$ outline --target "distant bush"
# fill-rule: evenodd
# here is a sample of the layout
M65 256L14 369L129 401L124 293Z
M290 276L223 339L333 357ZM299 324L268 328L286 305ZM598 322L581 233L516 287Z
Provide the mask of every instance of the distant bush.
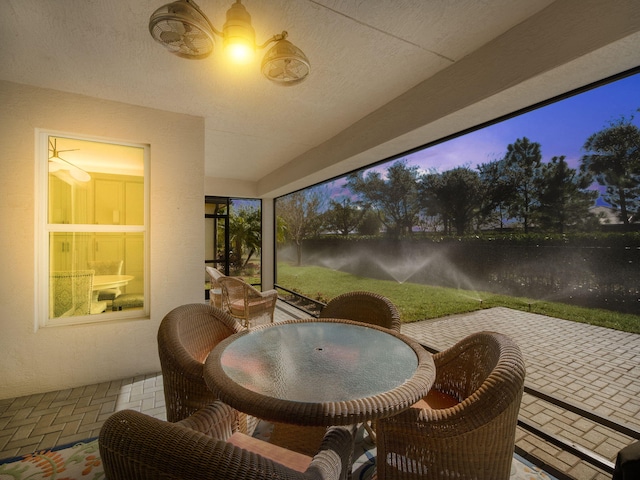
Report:
M366 236L326 236L304 241L302 249L303 264L323 266L371 278L390 279L447 287L482 289L493 293L559 301L583 306L604 308L631 313L640 313L640 233L609 233L603 232L562 235L511 232L506 234L487 234L461 237L430 235L417 235L400 239Z

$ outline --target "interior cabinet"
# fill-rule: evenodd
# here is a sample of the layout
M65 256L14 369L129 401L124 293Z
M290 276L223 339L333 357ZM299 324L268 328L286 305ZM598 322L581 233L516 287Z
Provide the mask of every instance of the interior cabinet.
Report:
M91 239L93 235L86 233L74 233L56 232L50 234L49 248L50 248L50 271L60 271L81 270L86 269L88 264Z
M127 284L126 291L129 293L140 293L144 291L144 239L143 234L128 233L124 235L124 262L126 270L126 274L134 276L134 279Z
M143 177L104 174L94 173L91 181L86 183L68 182L55 175L49 175L49 223L61 224L136 225L144 225L144 188ZM129 286L129 291L143 292L144 252L143 234L109 233L98 232L86 233L56 232L50 234L49 250L50 254L50 267L52 271L87 270L88 260L124 260L123 273L137 277Z
M121 176L116 180L97 176L95 180L95 223L101 225L144 225L144 185L142 177ZM95 260L106 260L123 259L123 274L135 276L122 291L126 293L139 293L144 291L144 238L143 234L125 233L96 233L94 238L93 255Z
M48 211L49 219L49 223L60 224L83 224L90 223L91 217L92 202L90 200L92 187L88 184L81 184L77 182L68 182L54 175L49 175L49 207Z
M144 225L144 185L141 180L133 181L127 180L124 185L125 193L125 225Z
M71 270L70 240L71 235L66 233L52 233L50 236L49 249L50 267L50 271L67 271Z
M144 222L144 185L142 177L124 177L117 180L97 177L95 181L95 223L102 225L142 225Z
M113 180L95 179L95 224L104 225L118 225L124 223L124 195L125 189L124 182L119 180Z
M118 233L96 233L94 236L93 248L94 260L101 261L108 261L124 259L124 234Z
M91 181L86 183L74 182L68 182L55 175L49 175L49 196L48 209L49 223L58 224L138 225L144 225L144 185L142 177L117 175L118 179L106 174L94 174Z

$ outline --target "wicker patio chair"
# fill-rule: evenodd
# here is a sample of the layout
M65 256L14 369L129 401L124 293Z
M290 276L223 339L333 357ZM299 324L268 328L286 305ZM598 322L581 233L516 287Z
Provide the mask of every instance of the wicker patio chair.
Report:
M274 312L278 296L277 290L269 290L261 292L239 278L225 276L218 279L218 283L222 286L222 295L223 309L239 320L246 328L250 327L252 321L260 319L266 319L273 324L274 316Z
M104 312L107 305L107 301L93 301L93 286L94 270L77 270L75 271L69 271L51 272L50 277L49 314L51 318L95 314Z
M466 337L451 348L435 355L436 379L431 393L412 408L394 416L379 420L377 424L377 480L420 479L446 479L505 480L509 478L514 450L516 424L522 396L525 374L525 365L519 348L511 339L501 334L490 332L480 332Z
M334 318L347 319L375 325L390 329L399 333L401 329L401 323L400 314L396 306L387 298L383 296L372 292L360 291L354 291L339 295L330 300L320 313L319 318ZM372 441L376 442L375 422L367 422L363 425Z
M210 280L209 303L214 306L218 308L222 308L222 288L217 279L224 277L225 275L217 269L213 267L205 266L205 270L208 275Z
M95 275L122 275L123 260L118 260L116 261L88 261L88 268L94 270ZM98 301L112 301L122 293L119 287L101 290L98 291Z
M233 334L243 330L242 326L232 317L218 308L205 304L187 304L174 309L163 318L159 328L157 340L162 373L167 416L168 422L176 422L186 418L217 399L207 386L203 377L204 362L212 349L222 340ZM244 433L251 434L259 421L253 417L244 416L241 427Z
M396 307L390 300L383 296L372 292L355 291L342 294L331 299L324 308L320 311L320 318L334 318L347 319L375 325L379 326L400 332L401 322L399 313Z
M306 457L269 444L263 441L238 433L236 411L218 400L178 423L169 423L132 410L119 411L107 419L100 432L99 441L100 454L106 477L110 480L182 479L187 480L344 480L349 477L352 461L355 428L351 427L332 427L328 429L321 447L313 457Z

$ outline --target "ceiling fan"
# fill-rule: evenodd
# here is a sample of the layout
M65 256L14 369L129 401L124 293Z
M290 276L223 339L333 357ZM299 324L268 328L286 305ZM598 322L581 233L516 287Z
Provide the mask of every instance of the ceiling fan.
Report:
M80 182L87 182L91 180L90 174L81 168L62 158L59 154L65 152L80 150L78 149L57 150L57 138L49 139L49 149L50 155L48 159L49 172L53 172L61 170L68 170L71 177Z
M183 58L198 59L206 58L214 49L216 36L223 39L223 49L236 63L246 63L250 61L257 50L266 48L270 44L275 43L264 55L261 66L262 74L268 79L278 85L291 86L302 82L310 73L310 62L302 50L287 40L288 35L287 31L274 35L261 45L256 43L256 34L251 22L251 16L240 0L236 0L226 14L226 21L221 31L216 28L193 0L176 0L157 9L150 17L149 30L153 38L172 53Z

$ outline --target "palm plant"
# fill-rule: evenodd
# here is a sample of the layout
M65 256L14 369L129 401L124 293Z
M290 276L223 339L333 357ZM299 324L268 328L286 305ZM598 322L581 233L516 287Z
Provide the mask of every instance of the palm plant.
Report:
M230 241L233 248L234 256L238 267L243 268L246 266L254 254L260 250L261 242L261 232L260 209L255 209L242 208L234 215L229 216ZM247 254L243 262L245 250Z

